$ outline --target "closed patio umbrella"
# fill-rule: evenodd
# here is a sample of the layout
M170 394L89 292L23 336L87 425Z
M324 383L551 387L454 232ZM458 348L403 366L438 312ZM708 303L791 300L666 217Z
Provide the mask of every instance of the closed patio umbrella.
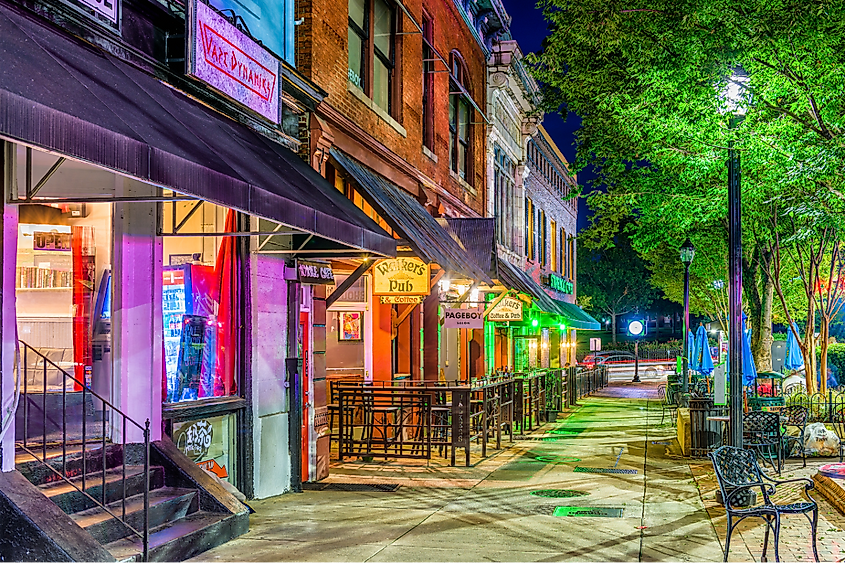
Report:
M694 350L695 345L694 336L692 332L688 330L687 339L687 343L688 365L689 369L693 370L697 369L693 366Z
M802 353L795 334L798 333L798 326L793 322L794 333L790 328L787 332L786 346L784 366L784 370L798 370L805 366Z
M750 339L751 333L750 329L746 329L745 317L743 317L742 328L743 328L742 343L742 364L743 385L750 386L755 385L755 380L757 375L756 368L750 348Z
M693 359L697 367L695 369L703 375L708 376L713 372L714 366L708 341L706 328L700 324L695 336L695 355Z

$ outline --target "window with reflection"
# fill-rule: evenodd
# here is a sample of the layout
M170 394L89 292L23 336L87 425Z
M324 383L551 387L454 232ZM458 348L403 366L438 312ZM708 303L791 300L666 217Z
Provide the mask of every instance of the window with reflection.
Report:
M379 106L389 114L393 114L393 93L395 78L396 9L393 4L383 0L349 0L348 35L349 40L348 55L348 80L357 86Z
M469 90L465 63L458 52L452 52L450 66L451 70L450 83L449 111L450 131L449 143L450 153L450 164L452 171L465 181L469 181L470 146L469 141L471 128L470 119L471 115L469 99Z

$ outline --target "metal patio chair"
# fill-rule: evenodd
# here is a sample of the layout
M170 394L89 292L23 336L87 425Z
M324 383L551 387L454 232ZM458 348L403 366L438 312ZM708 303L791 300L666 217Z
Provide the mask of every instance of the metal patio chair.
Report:
M785 456L791 452L797 442L800 446L803 463L802 467L806 467L806 453L804 450L804 434L809 416L809 412L806 407L799 405L792 405L782 408L779 412L781 417L787 419L782 424L785 426L795 426L801 433L797 436L784 435Z
M661 402L662 413L661 418L661 425L662 425L667 411L669 411L674 424L677 414L678 406L671 392L665 384L660 384L657 389L658 397Z
M774 412L760 411L751 411L743 414L743 443L747 449L754 449L763 460L767 460L780 476L782 465L782 456L783 438L779 414Z
M807 492L815 487L812 480L804 478L781 480L774 480L764 474L757 463L754 452L730 446L723 446L708 454L712 461L726 511L727 521L727 533L724 551L724 562L728 559L732 532L741 521L749 517L760 517L766 522L766 528L761 561L767 561L766 556L770 530L774 533L775 562L779 560L780 517L785 514L803 514L811 523L812 547L815 561L819 561L816 542L818 517L818 506ZM779 504L772 500L778 486L786 483L804 483L803 495L806 500L785 504ZM755 488L759 488L762 501L756 504L751 499Z

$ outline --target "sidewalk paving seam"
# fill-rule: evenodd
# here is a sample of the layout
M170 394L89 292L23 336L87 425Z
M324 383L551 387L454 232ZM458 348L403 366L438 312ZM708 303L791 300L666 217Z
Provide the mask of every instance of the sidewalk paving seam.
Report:
M643 550L645 534L645 521L646 499L648 487L648 481L649 475L647 471L648 457L649 432L650 428L650 406L651 399L647 399L645 408L646 420L644 441L643 478L643 486L642 505L640 529L640 543L639 548L638 561L642 563L643 557Z

